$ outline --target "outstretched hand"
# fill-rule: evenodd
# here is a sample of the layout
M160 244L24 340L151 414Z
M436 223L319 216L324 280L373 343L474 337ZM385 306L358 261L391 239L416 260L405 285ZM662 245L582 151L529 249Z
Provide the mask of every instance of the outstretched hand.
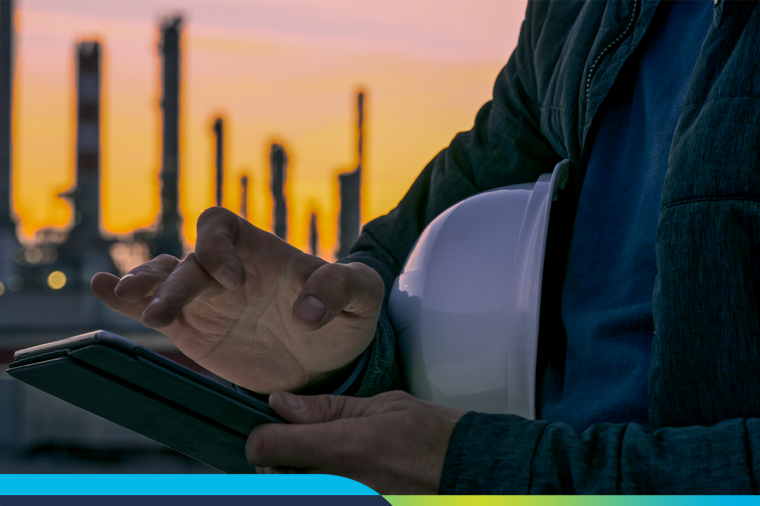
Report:
M258 426L249 436L246 446L246 454L249 461L256 466L259 473L271 474L306 473L334 474L350 478L365 484L381 494L437 494L450 439L457 422L464 415L463 411L423 401L396 390L368 398L328 395L302 396L281 392L270 394L269 402L273 409L292 424L267 424Z
M122 278L105 273L96 273L91 282L92 290L107 306L166 334L183 353L208 370L236 384L260 393L284 390L294 391L328 382L364 351L373 338L381 308L384 290L382 278L364 263L330 264L319 258L304 253L273 235L257 228L226 209L212 207L199 217L196 251L182 260L164 254L136 268Z

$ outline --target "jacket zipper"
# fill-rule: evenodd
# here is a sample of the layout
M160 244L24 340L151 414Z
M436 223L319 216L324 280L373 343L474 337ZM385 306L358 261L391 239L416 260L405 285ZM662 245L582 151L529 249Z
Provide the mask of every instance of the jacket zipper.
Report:
M591 83L594 75L598 69L598 65L606 54L633 30L634 22L637 16L639 0L634 0L632 15L625 29L618 37L605 47L595 60L591 67L587 78L585 99L588 104Z

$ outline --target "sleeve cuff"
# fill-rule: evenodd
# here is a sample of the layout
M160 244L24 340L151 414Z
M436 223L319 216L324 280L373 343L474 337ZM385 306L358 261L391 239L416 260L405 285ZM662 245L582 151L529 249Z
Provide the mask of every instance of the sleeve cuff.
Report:
M443 469L440 490L440 494L498 494L503 495L526 494L530 492L534 456L548 422L528 420L514 415L499 415L470 412L462 417L456 426L451 438Z
M331 392L323 392L326 393L330 393L333 395L342 395L352 387L365 368L370 355L371 345L362 354L362 355L355 360L352 373L349 376L338 388ZM257 393L244 388L238 385L230 383L231 386L238 392L248 397L267 402L268 398L268 395Z

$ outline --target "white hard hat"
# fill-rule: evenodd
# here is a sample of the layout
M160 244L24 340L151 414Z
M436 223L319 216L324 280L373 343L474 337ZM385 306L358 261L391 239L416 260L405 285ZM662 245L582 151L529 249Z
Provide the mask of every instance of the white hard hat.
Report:
M542 274L551 202L566 181L569 160L557 164L552 174L542 174L536 182L505 187L478 194L454 205L429 224L417 241L391 291L388 309L401 351L404 372L410 393L422 399L460 409L494 413L509 413L535 419L535 381Z

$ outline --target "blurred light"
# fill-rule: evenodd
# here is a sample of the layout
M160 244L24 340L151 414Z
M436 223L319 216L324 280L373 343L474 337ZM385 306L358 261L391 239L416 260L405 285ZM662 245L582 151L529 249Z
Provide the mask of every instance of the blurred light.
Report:
M14 292L19 292L23 289L24 285L24 281L20 276L16 275L9 277L7 285L10 290Z
M27 262L31 264L36 264L40 263L43 259L43 255L42 251L38 248L31 248L25 251L24 256Z
M55 290L57 290L65 286L67 279L64 273L60 271L54 271L48 276L47 281L49 287Z
M25 254L25 252L23 248L15 248L12 253L12 258L14 262L18 264L23 265L26 263Z
M0 296L2 296L5 290L5 288L2 282L0 282Z

